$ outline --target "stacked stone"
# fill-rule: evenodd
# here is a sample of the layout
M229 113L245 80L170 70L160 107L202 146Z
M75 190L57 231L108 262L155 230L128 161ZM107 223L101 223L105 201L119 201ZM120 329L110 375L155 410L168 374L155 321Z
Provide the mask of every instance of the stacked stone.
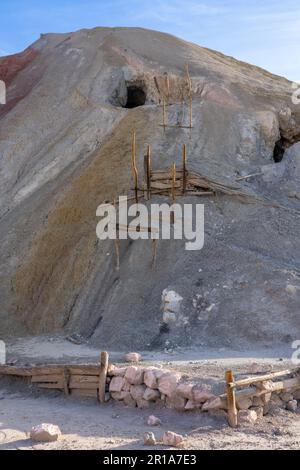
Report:
M182 411L199 410L203 411L226 410L226 400L214 395L209 385L192 382L183 382L180 373L154 367L142 367L135 365L124 367L110 367L108 381L108 385L110 398L123 402L127 406L142 408L153 406L165 407ZM272 392L273 382L263 382L257 385L259 389L266 390L270 387L269 392L259 397L237 399L238 417L240 424L253 424L265 414L276 412L276 409L281 408L296 412L300 404L300 389L289 392Z

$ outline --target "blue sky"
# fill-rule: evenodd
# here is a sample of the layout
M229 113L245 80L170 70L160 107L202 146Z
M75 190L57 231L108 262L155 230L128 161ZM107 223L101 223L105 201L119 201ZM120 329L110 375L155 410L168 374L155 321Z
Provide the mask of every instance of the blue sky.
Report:
M251 0L212 0L208 1L188 0L78 0L0 0L1 27L0 32L0 55L14 53L22 50L38 38L40 33L53 32L68 32L98 26L138 26L168 32L185 39L260 66L296 81L300 81L300 0Z

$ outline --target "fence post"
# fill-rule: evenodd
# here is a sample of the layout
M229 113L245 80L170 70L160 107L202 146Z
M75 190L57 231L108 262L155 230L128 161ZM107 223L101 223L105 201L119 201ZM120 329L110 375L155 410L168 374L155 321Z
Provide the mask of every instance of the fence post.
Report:
M109 357L108 352L104 351L106 352L101 352L100 357L100 366L99 377L98 392L98 396L100 403L105 403L105 396L106 382L108 366L108 359Z
M228 417L228 421L230 426L233 427L237 427L238 421L238 417L236 405L235 388L233 385L234 383L234 378L233 373L230 369L228 372L227 370L225 374L226 386L227 399Z

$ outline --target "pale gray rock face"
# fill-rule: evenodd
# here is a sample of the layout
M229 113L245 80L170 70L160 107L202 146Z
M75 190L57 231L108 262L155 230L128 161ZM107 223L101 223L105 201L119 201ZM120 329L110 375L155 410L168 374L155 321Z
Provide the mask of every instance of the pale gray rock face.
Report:
M75 332L104 347L127 350L182 345L230 346L241 348L256 345L289 344L300 335L299 307L300 245L299 235L300 131L300 108L292 102L292 83L263 70L165 34L141 29L96 28L68 34L45 34L23 54L9 58L0 58L0 79L7 80L8 104L0 107L0 230L1 234L0 269L0 336L64 331ZM278 207L244 203L230 196L208 197L199 200L185 197L182 202L205 203L205 246L200 252L187 252L182 241L163 241L158 243L156 268L151 270L151 241L121 242L121 270L115 271L114 243L98 241L96 235L96 207L103 202L128 193L132 185L130 161L131 155L131 132L134 127L137 133L138 165L141 174L147 142L152 145L152 164L154 169L169 168L175 160L181 166L181 145L187 143L189 168L231 185L238 176L259 175L239 182L240 186L254 195L267 198ZM180 89L188 61L193 87L193 127L191 140L189 130L169 129L162 132L162 99L165 92L165 72L170 76L169 122L181 121ZM182 298L179 321L162 328L161 296L164 289L176 291Z

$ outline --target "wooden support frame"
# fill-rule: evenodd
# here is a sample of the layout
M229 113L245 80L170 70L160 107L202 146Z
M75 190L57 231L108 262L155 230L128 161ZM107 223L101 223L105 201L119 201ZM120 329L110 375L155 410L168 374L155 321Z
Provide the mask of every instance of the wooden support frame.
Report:
M231 387L234 382L234 378L233 373L231 370L227 370L225 374L226 387L227 399L228 421L231 427L237 427L238 423L238 416L236 404L235 387Z
M100 368L99 375L98 394L98 398L100 402L101 403L105 403L106 380L107 376L108 367L108 363L109 357L108 352L104 351L100 353Z

